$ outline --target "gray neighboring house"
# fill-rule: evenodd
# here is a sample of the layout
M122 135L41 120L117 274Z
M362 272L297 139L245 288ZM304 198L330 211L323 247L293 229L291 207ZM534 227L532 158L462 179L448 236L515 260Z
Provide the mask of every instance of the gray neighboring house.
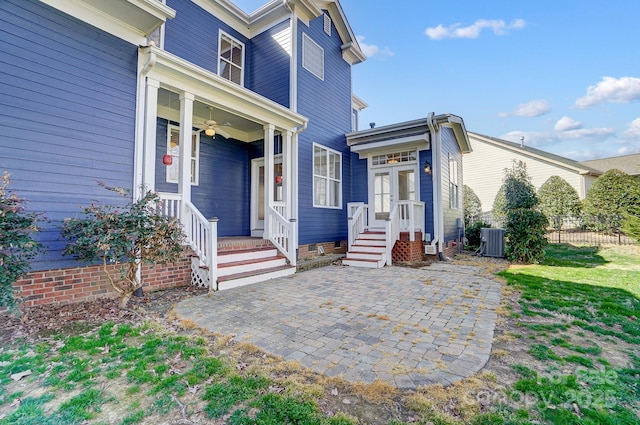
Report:
M491 211L495 196L502 184L505 169L511 167L513 160L519 160L526 163L528 173L536 190L550 177L554 175L560 176L576 189L580 199L584 198L596 178L602 174L598 167L592 166L588 162L582 163L535 148L480 134L468 132L469 139L473 148L473 152L463 156L463 182L475 192L481 201L483 212Z
M617 169L635 177L640 177L640 153L634 154L585 161L581 162L582 165L599 170L603 173L611 169Z

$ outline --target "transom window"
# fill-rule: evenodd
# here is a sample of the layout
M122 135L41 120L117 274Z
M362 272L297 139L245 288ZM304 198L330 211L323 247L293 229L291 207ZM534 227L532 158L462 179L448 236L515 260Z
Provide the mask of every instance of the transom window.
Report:
M180 131L178 126L173 125L169 125L167 133L167 154L172 155L172 164L166 167L166 183L179 183L180 152ZM193 132L192 138L191 157L191 168L190 172L192 185L198 185L199 175L199 132Z
M244 65L244 44L220 30L219 35L219 58L218 65L219 75L226 79L243 86L244 73L243 71Z
M372 166L381 165L390 165L400 163L415 162L417 159L417 150L408 151L398 152L372 156Z
M341 208L342 197L341 192L341 153L320 145L314 143L313 168L314 172L313 191L314 207Z
M324 51L322 47L305 34L303 34L303 41L302 64L304 68L320 79L324 81Z

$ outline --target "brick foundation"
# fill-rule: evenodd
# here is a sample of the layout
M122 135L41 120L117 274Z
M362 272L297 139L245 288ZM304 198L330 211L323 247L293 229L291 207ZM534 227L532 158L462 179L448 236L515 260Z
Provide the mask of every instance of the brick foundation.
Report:
M45 304L68 304L77 302L90 301L104 297L114 298L119 295L110 285L101 266L82 267L50 270L32 272L14 284L16 299L24 301L23 307L27 308ZM190 252L185 252L184 256L178 263L163 265L142 265L143 288L146 292L186 285L190 284ZM118 273L116 265L107 266L111 272Z
M298 251L298 259L308 259L317 257L321 254L318 253L318 247L322 247L325 254L346 254L347 250L347 241L339 241L340 246L336 248L336 242L332 241L333 242L325 242L313 244L300 245Z
M459 242L454 240L455 241L448 241L444 243L443 248L443 255L446 257L454 257L459 251Z

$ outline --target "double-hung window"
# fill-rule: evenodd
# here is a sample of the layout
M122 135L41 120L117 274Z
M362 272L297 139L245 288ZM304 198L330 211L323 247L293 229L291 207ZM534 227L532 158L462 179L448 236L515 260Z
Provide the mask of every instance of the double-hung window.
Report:
M338 208L342 208L342 191L341 174L342 162L341 153L320 145L314 143L313 148L313 198L315 207Z
M180 152L180 131L178 126L170 125L169 124L167 134L167 154L172 155L172 164L166 167L166 183L179 183ZM198 186L199 174L199 132L193 132L192 138L191 155L190 168L191 184Z
M221 30L219 32L219 47L218 74L222 77L243 86L244 78L244 59L245 51L244 44Z
M450 209L459 209L459 197L458 174L458 162L453 156L449 155L449 179Z

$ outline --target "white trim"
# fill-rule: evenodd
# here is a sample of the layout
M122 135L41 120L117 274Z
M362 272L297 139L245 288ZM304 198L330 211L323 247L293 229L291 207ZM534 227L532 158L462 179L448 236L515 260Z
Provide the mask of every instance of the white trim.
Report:
M312 189L313 207L317 208L338 209L342 209L343 193L342 195L343 187L343 178L344 180L342 165L342 153L338 151L315 142L312 145ZM320 175L316 175L315 170L315 151L316 147L325 151L326 153L327 176ZM316 193L315 180L316 176L326 180L325 189L325 199L327 203L326 205L318 204L316 202ZM339 155L339 160L340 178L336 179L328 175L330 163L329 164L330 153ZM330 191L329 182L339 182L339 198L337 206L329 205L328 204L330 200Z
M398 201L399 193L399 184L398 171L413 171L414 175L414 193L415 201L421 201L420 196L420 172L419 161L391 164L386 164L383 166L372 166L372 157L369 157L367 162L368 172L368 185L369 223L371 223L371 227L378 228L385 228L384 220L375 220L375 174L380 172L388 171L390 178L391 202L391 209L394 203Z
M244 87L245 66L245 62L246 48L244 43L240 41L221 29L219 29L218 40L218 51L217 70L217 74L226 79L239 85ZM232 80L221 75L221 62L225 62L228 66L233 67L237 67L237 65L230 60L224 59L221 51L223 38L227 38L233 48L234 43L240 45L242 50L240 70L240 82L238 83Z
M324 59L324 49L316 42L309 36L305 33L303 33L302 60L302 67L318 78L324 81L325 66ZM319 58L321 69L321 75L318 75L315 70L305 65L305 62L310 61L316 62L315 61L317 59L312 56L308 56L307 51L308 47L313 47L317 47L317 48L321 54ZM311 50L309 55L312 55ZM307 61L304 60L308 57Z
M259 168L265 166L265 160L264 156L259 158L255 158L251 160L251 175L250 192L251 196L250 203L250 228L252 237L258 237L262 238L264 235L264 217L261 221L258 214L259 200ZM274 156L273 165L282 164L284 161L282 153Z
M81 0L40 0L44 3L67 14L135 45L146 45L146 37L165 21L175 17L176 12L161 2L154 0L114 0L90 2Z
M291 30L292 52L290 66L290 76L291 74L290 83L290 110L297 113L297 101L298 91L297 87L298 77L298 39L297 34L298 28L296 15L294 11L290 22Z
M391 148L394 152L402 150L409 150L414 147L417 151L428 150L432 147L431 146L428 133L422 134L369 143L364 143L351 146L351 151L359 154L359 159L366 159L370 154L387 153Z

